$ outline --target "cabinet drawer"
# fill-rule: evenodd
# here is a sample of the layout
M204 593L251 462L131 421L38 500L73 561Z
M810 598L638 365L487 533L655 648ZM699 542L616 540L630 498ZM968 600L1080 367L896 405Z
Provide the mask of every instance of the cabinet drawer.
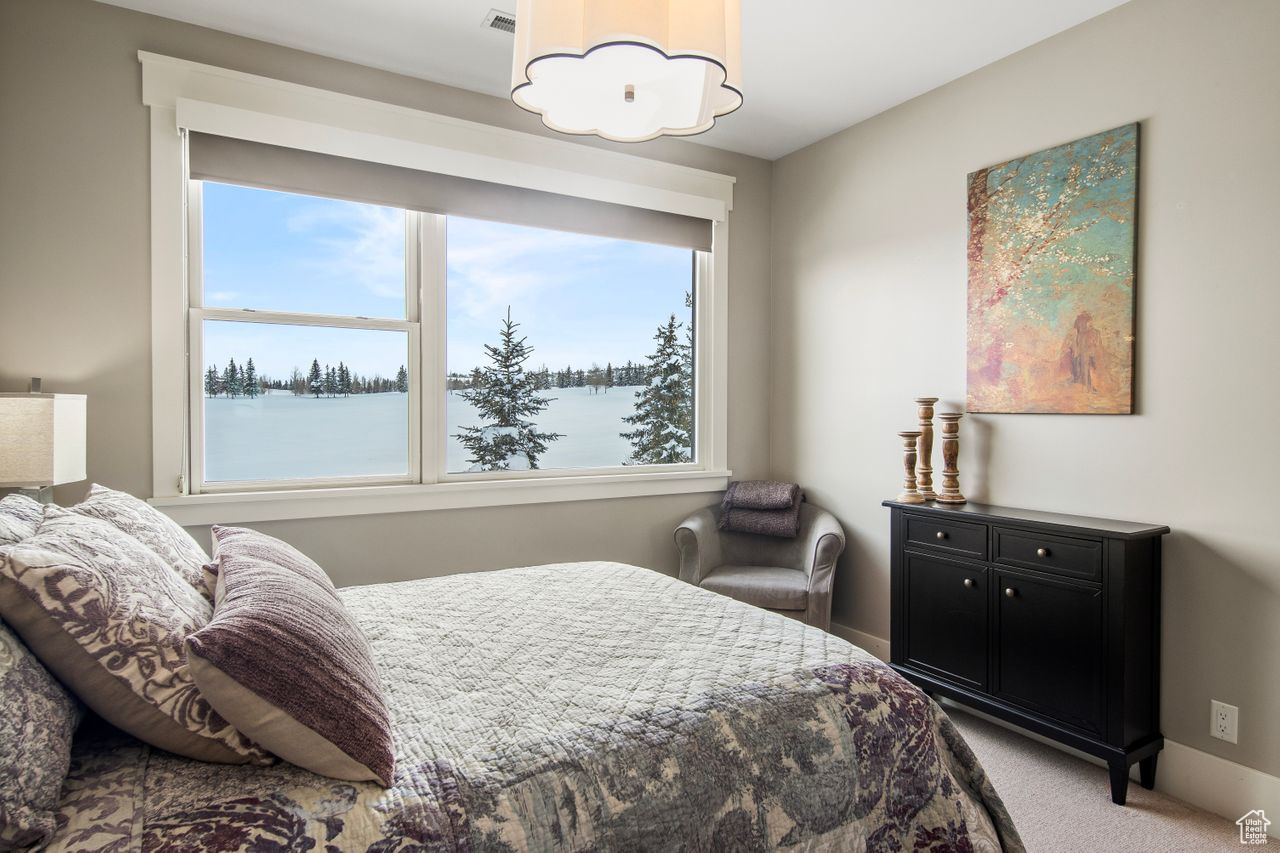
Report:
M1102 545L1100 541L1052 535L1016 529L995 527L994 534L995 562L1065 576L1098 582L1102 576Z
M907 514L905 518L906 530L906 540L908 546L925 548L981 560L987 559L987 543L988 527L983 524L935 518L931 516Z

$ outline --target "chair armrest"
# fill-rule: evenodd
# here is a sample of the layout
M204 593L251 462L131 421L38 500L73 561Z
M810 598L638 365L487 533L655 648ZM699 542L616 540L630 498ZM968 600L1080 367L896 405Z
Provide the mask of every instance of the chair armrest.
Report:
M836 563L846 544L844 530L834 516L825 511L818 511L804 533L803 554L806 563L804 567L809 577L809 591L806 623L827 631L830 623L831 591Z
M675 541L680 553L680 579L697 586L710 570L721 564L721 546L716 516L712 508L706 508L696 512L680 524L675 531Z

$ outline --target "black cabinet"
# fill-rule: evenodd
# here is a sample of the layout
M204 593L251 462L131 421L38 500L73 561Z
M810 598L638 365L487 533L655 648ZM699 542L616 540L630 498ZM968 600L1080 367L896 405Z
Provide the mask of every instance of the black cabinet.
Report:
M1142 785L1153 786L1158 751L1163 747L1158 712L1160 547L1166 527L980 505L908 505L886 500L892 516L892 616L891 663L895 669L930 693L946 696L1107 761L1111 771L1112 799L1124 804L1130 765L1139 762Z

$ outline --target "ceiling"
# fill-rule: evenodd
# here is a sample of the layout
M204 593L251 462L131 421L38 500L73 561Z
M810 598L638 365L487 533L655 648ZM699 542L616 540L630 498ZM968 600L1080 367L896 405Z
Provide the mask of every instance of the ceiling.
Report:
M769 159L780 157L1126 2L1122 0L809 0L742 0L744 106L694 141ZM512 36L481 26L491 8L513 12L513 0L138 0L100 0L107 3L503 98L509 95Z

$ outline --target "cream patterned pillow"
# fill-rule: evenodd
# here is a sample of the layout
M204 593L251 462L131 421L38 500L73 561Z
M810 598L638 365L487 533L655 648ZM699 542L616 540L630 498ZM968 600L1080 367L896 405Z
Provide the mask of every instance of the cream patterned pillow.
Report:
M213 612L208 600L138 541L107 522L50 506L37 532L22 542L0 550L0 614L48 668L104 719L150 744L187 757L222 763L269 763L270 757L216 713L200 694L187 665L184 643L187 636L207 624Z
M105 521L141 542L211 602L212 594L205 581L203 566L209 562L209 557L195 540L177 523L145 502L129 494L94 484L85 500L69 509L73 512Z
M42 505L28 497L14 493L0 498L0 546L15 544L34 534L41 520L43 510Z
M71 741L82 711L79 704L5 625L0 622L0 850L22 848L46 842L53 835L60 792L69 768Z

